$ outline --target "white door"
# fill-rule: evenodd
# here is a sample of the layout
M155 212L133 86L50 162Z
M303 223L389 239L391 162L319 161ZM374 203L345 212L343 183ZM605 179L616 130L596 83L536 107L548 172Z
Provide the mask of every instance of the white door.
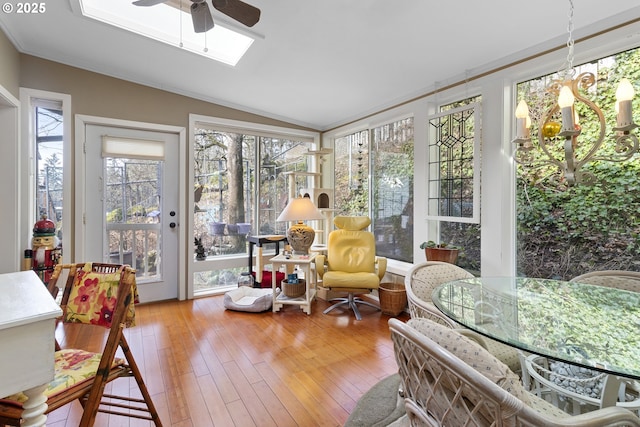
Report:
M86 124L85 129L85 169L84 260L100 260L104 262L129 264L136 269L137 283L141 302L178 298L179 243L179 175L179 136L175 133L143 130L104 125Z

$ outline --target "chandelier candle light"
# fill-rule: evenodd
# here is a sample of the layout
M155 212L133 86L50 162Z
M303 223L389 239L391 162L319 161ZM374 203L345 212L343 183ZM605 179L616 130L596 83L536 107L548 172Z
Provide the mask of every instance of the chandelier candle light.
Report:
M323 220L325 218L321 211L314 205L310 198L306 197L298 197L289 200L289 202L276 220L280 222L289 221L296 222L287 231L286 235L295 255L308 255L311 246L315 238L315 230L302 222L309 220Z
M558 101L541 115L538 130L538 144L544 159L535 159L532 152L534 147L530 134L531 120L527 103L522 99L518 104L515 112L516 120L516 137L512 142L517 145L514 160L523 165L537 167L548 165L554 165L559 168L567 185L571 186L581 182L590 183L593 179L593 175L580 169L583 165L594 160L621 162L630 159L639 149L638 139L632 132L638 125L634 123L632 112L632 100L635 94L632 84L627 78L621 78L616 93L616 102L617 124L612 129L616 132L614 154L603 154L598 152L604 142L606 127L604 116L601 110L594 102L583 96L581 90L585 92L596 83L596 78L592 72L584 72L574 78L573 57L574 40L572 35L573 27L573 1L569 0L570 5L567 46L569 51L565 68L559 72L560 78L554 81L545 89L546 93L556 96ZM580 141L583 154L580 158L575 154L582 128L579 123L579 116L575 108L576 102L583 103L597 119L599 131L595 140L584 145L584 141ZM553 153L552 144L564 139L564 158L559 159ZM556 121L561 118L561 124Z

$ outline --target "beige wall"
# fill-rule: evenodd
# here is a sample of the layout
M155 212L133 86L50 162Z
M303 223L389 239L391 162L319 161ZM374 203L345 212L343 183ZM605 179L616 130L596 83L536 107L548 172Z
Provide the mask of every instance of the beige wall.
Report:
M33 89L38 89L71 95L72 113L144 122L188 127L190 113L287 127L300 128L291 124L179 95L95 73L28 55L20 55L20 86Z
M19 98L20 74L20 54L2 31L0 31L0 85L12 94L15 98Z

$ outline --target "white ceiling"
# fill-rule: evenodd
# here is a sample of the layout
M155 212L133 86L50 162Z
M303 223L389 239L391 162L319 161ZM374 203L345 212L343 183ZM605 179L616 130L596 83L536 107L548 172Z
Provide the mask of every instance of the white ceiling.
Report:
M568 3L556 0L523 1L515 0L462 0L454 1L398 0L245 0L262 10L260 21L250 30L261 36L234 68L84 17L79 13L78 0L48 0L43 14L0 13L0 26L20 52L258 114L321 130L325 130L427 93L435 88L564 43L567 37ZM575 0L574 24L576 37L640 17L638 0ZM230 23L228 18L214 10L214 21Z

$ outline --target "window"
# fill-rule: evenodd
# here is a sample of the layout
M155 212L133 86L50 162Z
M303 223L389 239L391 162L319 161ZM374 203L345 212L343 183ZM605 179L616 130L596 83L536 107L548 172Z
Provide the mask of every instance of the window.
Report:
M457 265L475 273L480 273L480 125L480 96L440 107L442 112L429 118L428 149L428 185L427 240L461 247Z
M34 218L34 222L44 215L56 223L56 233L58 238L62 238L63 207L63 125L62 102L38 99L32 101L35 127L35 156L36 166L35 170L36 192L36 198L35 202L37 218Z
M104 135L102 143L102 155L104 159L105 175L103 203L105 211L109 262L129 265L133 267L139 280L161 279L163 254L161 242L160 207L160 185L163 181L164 159L164 146L162 142L117 138Z
M292 194L299 194L302 189L313 187L312 176L307 173L312 167L312 157L307 153L314 148L314 137L307 132L278 133L278 129L260 128L254 129L248 124L243 128L236 123L232 126L225 122L221 124L197 120L193 129L194 137L192 150L194 195L193 240L199 240L206 253L207 268L196 274L194 280L194 292L201 292L226 286L236 286L240 273L247 270L247 235L285 234L289 224L275 221ZM203 265L198 262L197 270ZM264 250L274 250L271 246Z
M535 168L518 165L516 170L517 274L532 277L568 279L588 271L605 270L640 270L639 214L640 187L637 180L640 175L640 157L636 154L631 160L621 163L595 161L584 165L582 169L595 177L591 185L581 184L569 188L557 174L557 167L549 165ZM602 108L608 128L602 150L615 150L611 129L616 121L613 105L617 81L624 76L632 77L637 89L637 76L640 71L640 49L636 48L576 67L576 75L584 71L592 71L597 77L597 82L586 96ZM517 87L518 99L528 99L532 122L531 135L537 135L538 119L544 108L544 99L539 96L541 88L558 75L549 75L520 83ZM599 130L592 126L593 120L586 116L587 111L577 110L580 115L581 139L586 140ZM633 102L635 112L640 111L640 98L636 96ZM536 143L532 155L539 156L541 151ZM558 149L563 156L561 143Z
M372 230L376 238L376 251L378 255L402 261L412 262L413 220L413 193L414 123L413 118L409 117L366 130L353 133L336 139L334 143L335 149L335 201L341 215L369 215L372 220Z

